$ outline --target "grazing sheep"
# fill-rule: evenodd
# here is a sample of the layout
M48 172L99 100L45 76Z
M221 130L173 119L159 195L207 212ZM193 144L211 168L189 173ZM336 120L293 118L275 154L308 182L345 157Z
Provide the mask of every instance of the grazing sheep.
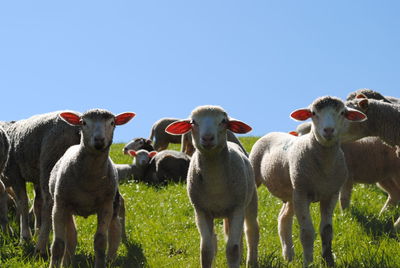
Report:
M172 150L166 150L159 152L153 152L156 154L151 159L146 170L145 177L144 176L145 181L154 184L161 184L169 182L167 181L179 182L186 181L187 174L190 162L190 157L183 152L179 152Z
M137 151L143 149L148 151L149 152L154 151L154 148L151 143L152 143L152 141L148 139L142 138L134 138L133 140L128 143L124 146L123 151L124 154L128 154L129 149L130 150Z
M193 145L191 132L189 132L182 135L181 144L181 152L185 153L190 156L193 155L195 149ZM239 140L234 134L232 131L228 130L227 131L227 141L229 141L235 143L239 145L247 157L248 155L248 154Z
M246 133L252 129L244 123L236 120L230 119L222 108L217 106L201 106L192 111L190 119L173 123L166 128L166 132L173 134L183 134L191 130L194 144L196 149L191 159L187 180L188 195L195 210L196 222L201 238L200 250L202 267L211 267L217 249L216 238L214 231L214 218L224 218L225 233L227 237L226 254L229 267L239 267L242 245L241 240L244 226L248 245L247 266L257 266L259 231L257 216L257 193L255 185L253 171L249 161L238 145L227 141L226 136L227 129L237 133Z
M152 158L157 152L155 151L148 152L147 150L142 149L137 151L132 150L128 150L128 154L135 158L136 158L135 162L131 164L114 164L117 170L119 183L132 177L138 181L145 181L145 176L147 168L148 170L149 163Z
M105 252L108 244L108 259L114 259L121 237L121 226L119 218L120 195L118 191L117 173L109 156L109 151L112 143L115 126L125 124L134 117L134 113L123 113L116 116L106 110L92 109L81 115L76 113L68 112L60 113L60 117L68 123L81 128L81 144L70 147L55 165L51 173L49 185L51 196L54 201L52 213L52 219L54 234L53 242L51 248L51 258L50 267L58 267L62 259L64 267L69 265L75 250L77 241L77 236L73 215L78 215L86 217L93 214L97 214L98 223L96 233L94 237L95 261L95 267L106 267Z
M282 252L285 259L291 261L294 256L294 250L292 238L292 228L293 218L295 214L300 226L300 237L303 249L303 263L305 267L313 262L314 231L309 208L311 202L320 202L321 219L320 226L320 233L322 241L322 257L328 265L333 266L334 260L331 247L333 234L332 223L332 214L338 198L339 191L347 176L347 170L343 153L340 147L340 135L345 129L345 120L358 121L365 120L366 116L359 111L346 107L340 99L332 97L322 97L317 99L307 108L296 110L290 116L295 119L303 121L312 118L312 125L310 133L300 137L296 137L289 134L276 132L265 135L254 144L250 154L250 161L253 166L257 183L261 182L266 185L271 194L281 199L284 203L278 217L278 229L282 247Z
M181 142L181 137L176 135L172 135L168 133L165 132L165 128L170 124L179 120L180 119L172 118L162 118L154 123L152 127L150 137L149 139L153 141L154 143L154 149L157 151L161 151L167 149L169 143L180 144Z
M62 120L58 118L59 111L50 113L38 115L22 120L10 122L2 122L1 124L8 134L10 141L10 150L9 159L4 170L4 183L6 187L11 186L15 192L20 216L20 236L22 241L31 239L31 233L28 222L29 215L28 198L26 190L26 182L29 181L34 184L35 194L34 206L35 220L35 230L38 231L41 221L42 213L44 209L41 204L42 202L42 192L48 192L48 181L51 170L57 161L71 145L79 143L80 136L78 128L68 125Z
M400 178L399 173L400 163L400 159L396 156L394 148L382 142L380 138L376 137L367 137L356 141L343 143L341 147L344 153L348 172L348 178L341 188L339 198L342 210L348 208L350 204L352 188L355 183L359 183L372 184L377 183L379 187L388 193L388 198L380 213L381 214L386 210L388 206L397 204L400 200ZM300 136L305 134L308 132L299 132Z

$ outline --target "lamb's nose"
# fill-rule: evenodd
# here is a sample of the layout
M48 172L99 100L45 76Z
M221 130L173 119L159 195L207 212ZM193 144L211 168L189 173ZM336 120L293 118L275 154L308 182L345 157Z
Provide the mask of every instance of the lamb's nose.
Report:
M332 136L334 132L334 128L329 127L327 128L322 129L324 130L324 134L330 136Z
M214 135L203 135L202 137L202 141L205 143L209 143L214 141Z

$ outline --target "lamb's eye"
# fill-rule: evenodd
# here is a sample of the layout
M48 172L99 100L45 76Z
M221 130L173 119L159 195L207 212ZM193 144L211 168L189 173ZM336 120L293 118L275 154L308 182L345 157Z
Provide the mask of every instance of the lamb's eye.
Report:
M85 126L87 125L85 124L87 124L85 120L82 120L82 125Z
M193 120L192 119L190 123L193 125L197 126L197 122Z
M312 112L312 116L315 116L316 115L315 112Z
M113 120L111 123L111 126L114 126L115 124L115 122Z
M222 118L221 124L226 124L227 123L227 119L225 117L223 120Z
M344 115L346 113L343 111L342 110L341 115Z

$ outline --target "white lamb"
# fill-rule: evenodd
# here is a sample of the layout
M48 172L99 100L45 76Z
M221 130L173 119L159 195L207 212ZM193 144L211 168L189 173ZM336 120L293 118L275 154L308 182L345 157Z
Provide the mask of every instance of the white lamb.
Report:
M191 159L187 180L187 187L190 200L195 210L196 222L201 238L201 261L202 267L211 267L217 249L216 236L214 232L214 218L223 218L227 239L226 254L229 267L239 267L241 254L241 241L244 223L248 247L247 266L257 266L257 250L259 238L259 230L257 218L257 195L252 168L248 159L238 145L227 141L227 129L237 133L246 133L252 129L243 122L231 119L221 107L215 106L201 106L192 111L190 119L180 121L173 123L166 128L166 132L173 134L182 134L191 131L194 145L196 149Z
M50 176L49 189L54 201L52 213L52 219L54 234L53 242L51 248L51 258L50 267L58 267L62 260L64 267L69 265L77 244L77 235L73 215L78 215L86 217L93 214L97 214L97 230L94 237L95 267L106 267L106 258L105 252L108 244L108 259L114 259L121 239L121 226L119 218L121 202L118 190L117 172L108 154L112 143L115 126L125 124L134 117L134 113L123 113L116 116L106 110L94 109L81 115L69 112L61 113L60 117L71 125L81 126L81 144L70 147L54 166Z
M264 183L272 194L284 202L278 218L278 228L284 259L291 261L294 256L294 251L292 237L293 214L297 217L300 227L300 236L303 249L303 263L305 267L313 262L314 231L309 208L311 202L320 202L321 217L320 232L322 243L322 255L328 265L333 266L334 261L331 249L333 232L332 227L332 214L338 198L338 193L348 174L343 153L340 147L340 136L343 130L344 122L348 120L355 121L361 121L367 119L363 113L346 107L340 99L332 97L323 97L317 99L307 108L294 111L290 116L297 120L305 120L312 117L312 128L310 133L300 137L296 137L287 133L280 133L276 132L265 135L255 143L250 154L250 160L254 168L256 181Z

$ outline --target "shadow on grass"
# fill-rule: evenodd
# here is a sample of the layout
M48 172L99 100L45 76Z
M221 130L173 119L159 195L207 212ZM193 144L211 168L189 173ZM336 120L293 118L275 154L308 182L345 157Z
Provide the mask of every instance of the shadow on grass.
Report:
M361 211L358 207L352 206L350 210L351 215L360 223L367 233L371 234L374 238L378 238L384 236L386 236L390 238L397 239L397 235L393 227L393 222L392 218L380 219L378 215L374 214L366 214L365 211Z
M125 245L127 249L127 256L118 256L116 260L111 263L110 267L122 267L126 268L131 267L137 268L142 267L146 267L147 261L143 253L143 249L141 248L140 244L128 242ZM74 262L74 267L87 268L94 267L94 255L92 254L89 255L85 254L79 254L75 255Z

